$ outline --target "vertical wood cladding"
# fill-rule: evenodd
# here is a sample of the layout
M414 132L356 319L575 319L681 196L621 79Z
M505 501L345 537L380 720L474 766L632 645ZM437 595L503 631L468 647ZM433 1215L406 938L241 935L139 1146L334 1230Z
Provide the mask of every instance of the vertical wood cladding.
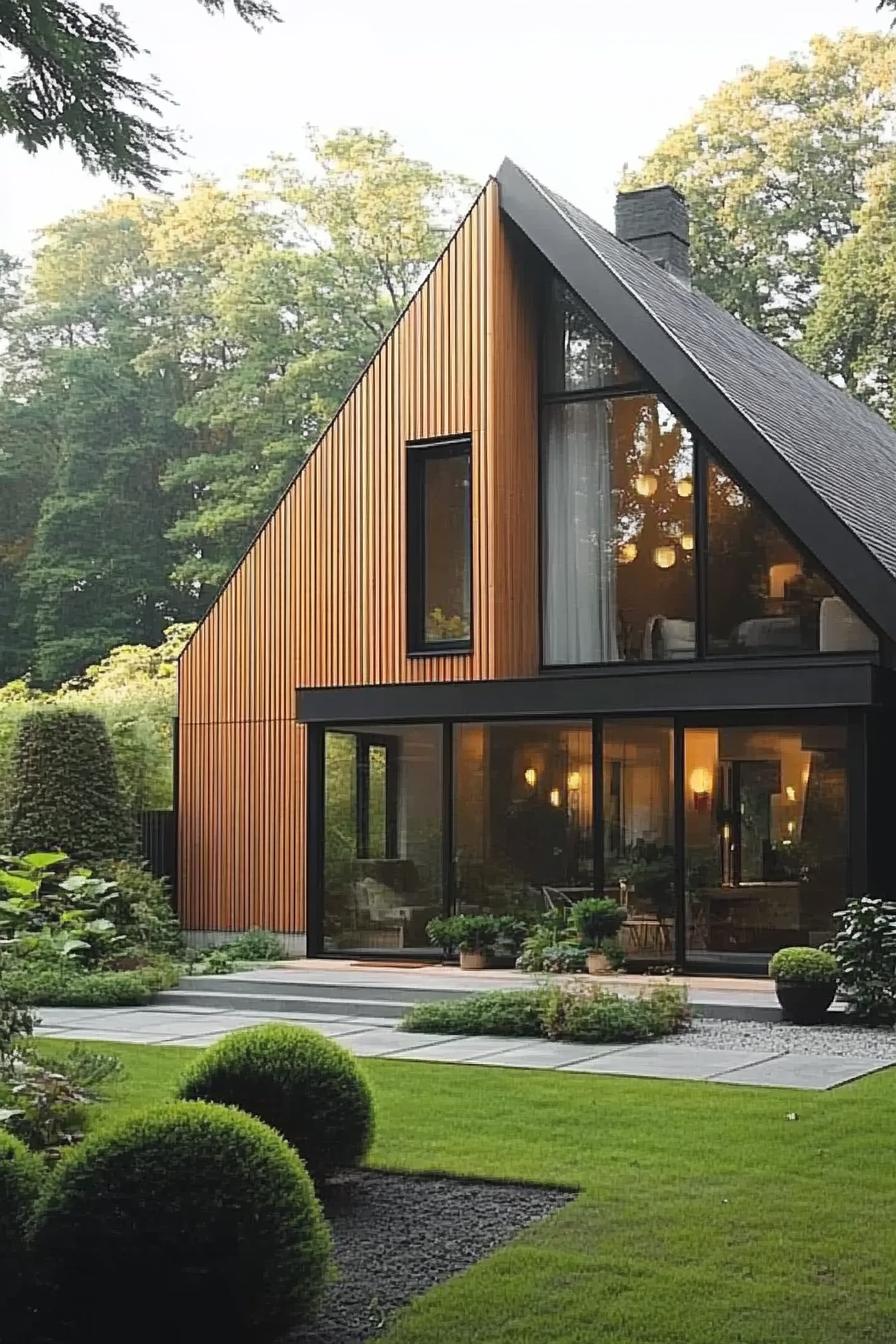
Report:
M296 687L501 678L535 675L538 668L537 427L535 267L500 216L497 184L490 182L299 473L198 630L180 663L179 895L184 923L191 928L227 929L259 924L285 931L304 930L305 729L295 722ZM473 636L470 653L407 657L405 562L406 445L409 441L465 434L472 436Z

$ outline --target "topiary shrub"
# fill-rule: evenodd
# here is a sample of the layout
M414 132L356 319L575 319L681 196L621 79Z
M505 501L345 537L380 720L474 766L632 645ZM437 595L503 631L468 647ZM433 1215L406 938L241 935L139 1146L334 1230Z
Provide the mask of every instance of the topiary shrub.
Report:
M331 1240L311 1183L298 1157L278 1135L252 1117L218 1106L176 1103L144 1113L84 1143L59 1163L36 1209L29 1243L37 1291L39 1338L49 1344L122 1344L157 1344L161 1341L213 1340L218 1344L268 1344L314 1315L327 1277Z
M20 1337L11 1322L20 1323L24 1310L24 1299L27 1286L27 1271L26 1230L33 1206L41 1189L43 1170L40 1160L20 1141L0 1128L0 1323L4 1338L15 1339Z
M7 791L6 844L14 852L62 850L78 862L125 858L136 854L136 832L121 792L111 744L105 726L96 715L83 711L56 709L31 712L21 720L13 750Z
M836 984L838 977L838 967L836 959L829 951L820 948L808 947L789 947L780 950L774 954L770 961L768 969L770 976L781 982L797 984Z
M357 1165L367 1153L373 1134L373 1105L369 1088L354 1058L344 1047L308 1028L285 1024L254 1027L236 1032L206 1050L181 1080L179 1095L186 1100L205 1100L235 1106L270 1124L296 1148L315 1180L324 1180L338 1169Z

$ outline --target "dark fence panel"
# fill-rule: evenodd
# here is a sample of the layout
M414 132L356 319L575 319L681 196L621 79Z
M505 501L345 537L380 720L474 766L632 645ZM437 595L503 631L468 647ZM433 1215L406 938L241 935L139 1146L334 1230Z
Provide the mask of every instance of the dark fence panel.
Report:
M173 887L176 875L176 840L175 811L170 810L148 810L137 813L137 820L141 849L151 872L156 876L167 878Z

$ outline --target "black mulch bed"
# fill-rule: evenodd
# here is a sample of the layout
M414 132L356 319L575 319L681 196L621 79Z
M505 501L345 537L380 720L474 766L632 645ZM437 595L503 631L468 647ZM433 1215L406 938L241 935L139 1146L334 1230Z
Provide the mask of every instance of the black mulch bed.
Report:
M380 1334L389 1315L434 1285L466 1269L515 1237L522 1229L558 1210L576 1196L571 1190L362 1170L332 1182L322 1198L332 1231L338 1277L328 1290L315 1325L290 1333L291 1344L354 1344Z

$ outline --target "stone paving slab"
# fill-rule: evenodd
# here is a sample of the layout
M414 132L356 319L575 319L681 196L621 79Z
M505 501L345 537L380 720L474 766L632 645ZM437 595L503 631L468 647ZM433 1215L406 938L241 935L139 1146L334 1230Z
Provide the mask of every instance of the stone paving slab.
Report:
M893 1061L813 1054L807 1055L788 1053L719 1075L714 1081L721 1083L749 1086L784 1087L808 1090L827 1090L893 1065Z
M623 1076L695 1080L707 1080L732 1069L751 1064L759 1064L775 1056L744 1050L728 1050L681 1046L665 1047L661 1044L644 1044L618 1049L607 1055L560 1067L563 1072L581 1072L619 1075Z
M414 1059L436 1062L465 1063L477 1060L481 1057L506 1052L516 1045L535 1044L519 1038L484 1036L461 1037L453 1036L436 1043L402 1052L402 1059Z
M354 1054L360 1057L389 1057L396 1055L403 1057L405 1052L444 1043L455 1043L458 1038L439 1034L402 1032L380 1028L363 1031L342 1039L341 1043Z
M522 1043L503 1049L499 1053L477 1057L471 1063L501 1067L543 1069L553 1070L580 1062L605 1056L628 1048L622 1045L574 1044L576 1043L531 1040L527 1038Z

